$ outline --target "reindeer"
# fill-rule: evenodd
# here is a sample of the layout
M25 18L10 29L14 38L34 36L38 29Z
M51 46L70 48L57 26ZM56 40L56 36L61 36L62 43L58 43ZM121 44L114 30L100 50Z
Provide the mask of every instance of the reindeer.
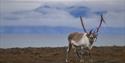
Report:
M103 18L103 15L100 15L101 17L100 23L98 27L97 27L95 31L94 32L92 28L89 32L87 32L85 27L83 23L82 17L80 16L81 23L84 31L84 33L76 32L72 32L74 33L69 34L68 39L69 44L67 50L66 58L66 62L69 62L68 59L69 54L71 50L72 49L73 49L77 56L80 61L80 62L84 62L84 59L83 58L86 53L91 57L90 50L92 49L93 45L93 44L97 39L98 33L102 23L102 22L106 23L105 22Z

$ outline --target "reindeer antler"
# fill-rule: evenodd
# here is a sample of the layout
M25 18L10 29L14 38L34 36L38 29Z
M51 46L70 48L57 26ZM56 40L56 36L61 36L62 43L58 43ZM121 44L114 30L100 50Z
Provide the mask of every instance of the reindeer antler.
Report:
M87 32L85 27L81 16L80 17L81 22L84 32Z
M106 23L105 22L104 18L103 20L103 15L101 13L100 17L101 15L101 18L99 26L97 28L97 32L96 30L97 34L101 26L102 22Z

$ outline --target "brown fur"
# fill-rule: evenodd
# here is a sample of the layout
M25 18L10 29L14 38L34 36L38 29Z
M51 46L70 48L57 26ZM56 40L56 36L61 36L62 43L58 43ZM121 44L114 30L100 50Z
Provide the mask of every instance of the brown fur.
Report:
M75 32L70 34L69 34L68 38L69 42L71 40L73 40L77 42L81 39L84 33Z

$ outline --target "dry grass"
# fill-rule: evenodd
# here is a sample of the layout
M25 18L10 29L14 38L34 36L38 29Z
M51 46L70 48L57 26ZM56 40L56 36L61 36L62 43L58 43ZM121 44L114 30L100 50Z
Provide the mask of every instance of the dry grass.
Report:
M65 55L66 47L59 47L55 48L18 48L4 49L0 49L0 63L65 63ZM112 47L95 47L92 49L92 53L94 62L92 63L125 63L125 47L120 47L114 46ZM73 54L75 53L71 53L71 63L78 63L78 62L74 55Z

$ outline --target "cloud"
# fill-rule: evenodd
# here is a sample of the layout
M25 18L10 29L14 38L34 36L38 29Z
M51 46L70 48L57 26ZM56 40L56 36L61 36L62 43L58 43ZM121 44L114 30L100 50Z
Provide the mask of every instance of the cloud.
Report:
M119 10L125 10L124 5L125 0L124 2L124 0L108 0L110 1L102 0L0 0L1 6L0 8L4 11L2 12L7 11L9 12L12 11L26 10L30 10L36 8L41 5L41 6L48 5L61 7L76 6L85 6L90 8L95 11L96 11L99 10L97 11L104 10L115 10L113 9L118 10L117 7L119 7Z
M37 12L33 11L29 11L25 13L26 12L22 13L23 12L19 13L21 12L15 14L11 13L13 14L9 16L8 15L4 16L7 18L2 19L1 26L69 26L67 27L72 26L70 27L74 26L74 28L77 24L78 25L79 22L76 22L80 20L76 18L75 18L69 14L69 13L65 11L61 11L60 9L60 11L55 9L56 10L48 10L46 14L44 14ZM9 20L12 19L16 18L16 17L20 19L15 20L17 19L13 20ZM76 25L69 25L71 24L75 24ZM9 18L11 19L8 19Z
M42 3L34 2L21 2L21 0L20 1L19 3L19 0L0 0L0 13L12 12L26 10L31 10L40 6L41 4ZM35 1L33 0L28 0L31 1ZM37 1L38 0L36 0L36 1Z
M0 9L2 9L0 14L3 15L0 17L1 21L0 26L56 26L61 26L72 27L81 28L80 20L78 16L82 15L84 20L87 25L85 25L89 28L91 27L93 28L98 26L100 20L100 16L99 18L98 13L105 13L104 16L104 17L107 22L107 24L102 26L107 27L125 27L124 23L125 24L124 20L125 15L124 0L113 0L107 1L103 0L99 1L95 0L91 1L92 0L77 0L79 1L73 0L69 0L67 3L67 0L56 1L54 0L53 1L47 0L48 1L40 0L26 0L28 1L20 0L12 0L10 1L6 0L2 0L2 1Z

